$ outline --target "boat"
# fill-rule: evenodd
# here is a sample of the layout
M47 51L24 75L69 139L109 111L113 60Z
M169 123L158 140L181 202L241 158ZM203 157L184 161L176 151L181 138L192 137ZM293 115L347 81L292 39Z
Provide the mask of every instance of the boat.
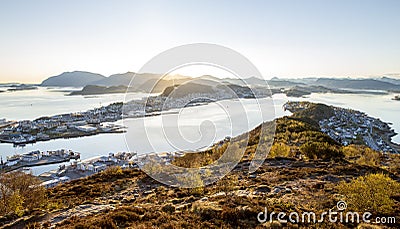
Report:
M391 100L395 100L400 101L400 96L398 95L397 95Z

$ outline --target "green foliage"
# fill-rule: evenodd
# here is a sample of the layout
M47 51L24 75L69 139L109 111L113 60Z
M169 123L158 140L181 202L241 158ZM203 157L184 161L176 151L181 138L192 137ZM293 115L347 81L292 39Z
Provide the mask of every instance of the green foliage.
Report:
M380 165L382 161L382 156L380 152L375 151L368 147L364 146L355 145L351 145L349 146L343 147L343 152L346 158L347 159L361 165L376 166L380 166Z
M307 142L300 147L300 152L304 154L307 158L312 159L321 159L326 160L342 158L343 154L339 146L333 146L326 142Z
M274 143L272 147L268 156L268 157L272 158L277 157L294 157L295 155L291 150L291 148L287 145L283 143Z
M16 214L16 215L21 216L23 215L24 206L23 205L24 201L24 197L20 195L18 190L14 192L7 198L9 198L8 203L9 210L10 210Z
M373 213L384 214L394 214L395 199L390 198L395 195L399 195L400 183L396 182L386 175L382 174L370 174L368 175L359 177L355 179L348 183L344 182L339 183L337 187L340 194L344 195L349 208L358 211L368 211Z

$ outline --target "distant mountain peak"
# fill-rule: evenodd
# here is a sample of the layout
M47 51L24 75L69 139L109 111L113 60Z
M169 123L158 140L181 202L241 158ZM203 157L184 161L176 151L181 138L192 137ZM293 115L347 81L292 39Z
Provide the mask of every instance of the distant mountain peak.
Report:
M64 72L58 75L50 77L42 82L40 86L58 86L63 87L67 86L78 87L82 87L99 80L105 79L106 77L100 74L83 71L74 71L70 72Z

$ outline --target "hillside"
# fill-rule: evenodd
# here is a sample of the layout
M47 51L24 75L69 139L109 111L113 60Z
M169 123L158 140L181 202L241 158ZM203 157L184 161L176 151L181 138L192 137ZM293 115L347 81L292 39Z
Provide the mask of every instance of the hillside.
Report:
M187 83L180 85L170 86L166 88L165 89L161 95L166 97L181 98L191 94L200 93L215 93L215 91L212 86L198 84L196 83Z
M73 72L65 72L59 75L55 76L53 76L43 81L40 85L41 86L48 86L67 87L82 87L97 81L105 79L105 76L98 74L87 72L79 71L75 71Z
M392 83L390 84L400 85L400 80L398 75L397 74L397 78L393 78L385 76L381 78L377 79L384 82ZM394 77L396 76L391 76Z
M133 88L135 88L139 91L155 93L160 93L162 92L168 87L179 84L183 84L187 82L191 79L189 78L181 78L173 80L171 79L163 79L153 78L155 79L150 79L139 85Z

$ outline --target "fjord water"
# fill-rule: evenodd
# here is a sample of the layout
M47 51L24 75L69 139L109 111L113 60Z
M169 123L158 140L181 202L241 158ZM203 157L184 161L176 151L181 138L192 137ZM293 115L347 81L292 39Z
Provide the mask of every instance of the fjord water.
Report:
M23 153L38 150L44 151L48 150L65 149L70 149L81 153L81 159L86 159L112 152L133 151L139 154L154 152L164 152L182 150L193 150L205 147L228 136L235 136L254 128L263 121L271 120L275 116L273 111L270 116L261 117L258 108L259 104L254 99L241 99L239 100L229 100L212 103L203 106L189 107L182 109L181 112L177 112L160 116L154 116L143 118L130 119L116 122L116 124L125 124L128 128L127 137L136 145L133 149L127 147L124 134L103 134L87 137L67 139L58 139L32 144L28 144L24 147L14 147L10 144L0 144L0 152L3 157L17 153ZM174 136L165 136L165 129L171 127L170 118L175 118L179 120L178 124L182 135L188 138L187 141L195 141L203 135L208 135L213 137L204 141L197 141L194 148L185 147L185 142L179 142L180 148L170 142ZM46 165L32 168L33 174L38 174L58 167L58 165ZM207 128L202 130L201 125L206 120L212 123L215 129ZM275 109L280 111L279 116L285 115L280 105ZM244 121L240 122L231 123L231 119L236 118ZM227 107L234 111L227 115L226 110ZM263 99L262 103L270 102L272 99ZM146 129L138 128L145 122ZM148 139L152 139L151 144L144 144ZM245 113L242 113L240 107L244 107ZM169 120L162 122L164 117ZM274 111L274 107L270 107Z
M98 107L108 105L114 102L120 102L124 100L125 94L113 94L89 96L67 96L72 91L80 90L82 88L50 88L40 87L36 90L7 91L0 94L0 119L5 118L8 120L23 120L25 119L30 120L45 116L49 116L59 114L84 111ZM141 98L145 96L145 93L130 93L130 97L135 98ZM9 88L0 87L0 90L6 90Z
M0 144L0 154L5 160L5 156L37 150L45 151L47 150L70 149L81 153L81 158L85 159L114 152L129 151L134 151L140 154L151 152L161 152L181 150L193 150L207 146L228 136L234 136L252 129L264 121L272 120L273 116L260 117L258 105L254 99L241 99L239 100L229 100L196 107L188 107L167 115L133 119L116 122L128 126L127 137L135 143L134 149L128 148L123 134L103 134L81 138L65 139L60 139L37 143L15 148L12 144ZM94 97L72 96L65 96L65 92L41 88L36 91L24 91L9 93L0 93L0 118L14 119L18 120L36 118L40 116L82 111L114 102L123 101L124 94L92 96ZM391 122L396 132L400 131L400 127L396 117L400 112L399 101L391 101L392 95L339 94L313 94L306 98L289 98L282 94L273 95L275 118L290 114L283 111L282 106L287 100L305 100L360 110L374 117L378 117L387 122ZM195 142L195 144L171 144L171 139L166 138L165 128L169 128L169 119L178 120L179 130L187 142ZM33 168L33 173L38 174L58 167L58 165L47 165ZM232 125L231 121L239 119L244 121ZM145 122L146 130L137 128ZM270 102L271 98L265 98L261 102ZM400 142L400 137L396 136L393 141ZM152 140L150 145L144 144L148 139ZM140 98L145 95L138 93L136 98ZM227 115L227 107L232 111ZM241 111L240 107L244 107L245 112ZM210 137L203 139L204 135Z

